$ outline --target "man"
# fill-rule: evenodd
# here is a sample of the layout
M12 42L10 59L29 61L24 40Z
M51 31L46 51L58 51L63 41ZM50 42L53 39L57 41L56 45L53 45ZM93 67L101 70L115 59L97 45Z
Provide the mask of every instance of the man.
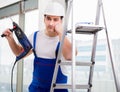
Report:
M55 64L57 56L59 46L61 38L62 38L63 32L63 26L62 26L64 14L64 10L63 6L56 2L51 2L46 8L44 13L44 17L45 29L38 31L30 35L29 39L33 47L33 49L34 51L31 50L30 53L32 53L33 52L35 57L34 59L34 63L33 78L30 86L29 87L29 92L50 92L50 89L53 75L54 71ZM15 42L14 37L13 39L12 32L8 29L3 33L5 34L9 44L14 54L17 56L23 51L23 48ZM63 46L62 50L62 54L65 59L71 59L72 55L72 46L67 37L65 37ZM59 83L67 83L67 76L63 74L63 68L59 67L58 71L57 80L56 82ZM68 90L66 89L55 89L54 92L68 92Z

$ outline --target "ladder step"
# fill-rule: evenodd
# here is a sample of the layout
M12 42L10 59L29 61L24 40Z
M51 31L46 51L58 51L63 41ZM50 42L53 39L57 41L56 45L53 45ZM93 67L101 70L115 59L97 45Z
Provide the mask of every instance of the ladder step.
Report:
M77 24L76 29L76 33L81 34L94 34L99 31L103 29L104 28L98 25L94 25L86 24Z
M70 84L55 84L57 85L53 88L56 89L67 89L65 88L69 89L72 89L72 85ZM75 85L76 89L89 89L91 87L88 85L76 85L76 87Z
M79 66L92 66L93 63L91 62L78 62L77 60L76 65ZM72 61L64 61L66 62L61 62L60 65L72 65Z

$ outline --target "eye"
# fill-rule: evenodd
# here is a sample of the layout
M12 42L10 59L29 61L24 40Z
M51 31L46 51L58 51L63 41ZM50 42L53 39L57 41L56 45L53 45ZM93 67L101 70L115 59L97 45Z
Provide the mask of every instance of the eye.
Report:
M54 20L55 22L59 20L60 19L56 18Z
M50 17L46 17L46 19L50 21L52 19Z

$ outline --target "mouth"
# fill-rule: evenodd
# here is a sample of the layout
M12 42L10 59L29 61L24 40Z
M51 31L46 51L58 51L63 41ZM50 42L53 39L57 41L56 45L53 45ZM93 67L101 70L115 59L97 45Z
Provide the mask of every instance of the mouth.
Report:
M50 32L54 32L54 27L50 26L49 25L48 29Z

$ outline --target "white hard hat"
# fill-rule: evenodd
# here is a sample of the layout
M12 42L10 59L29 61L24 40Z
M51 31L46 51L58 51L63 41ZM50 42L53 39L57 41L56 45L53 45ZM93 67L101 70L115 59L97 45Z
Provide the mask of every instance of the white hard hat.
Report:
M60 16L64 16L65 14L64 8L60 3L54 2L50 2L52 3L49 3L45 10L44 15L49 15Z

